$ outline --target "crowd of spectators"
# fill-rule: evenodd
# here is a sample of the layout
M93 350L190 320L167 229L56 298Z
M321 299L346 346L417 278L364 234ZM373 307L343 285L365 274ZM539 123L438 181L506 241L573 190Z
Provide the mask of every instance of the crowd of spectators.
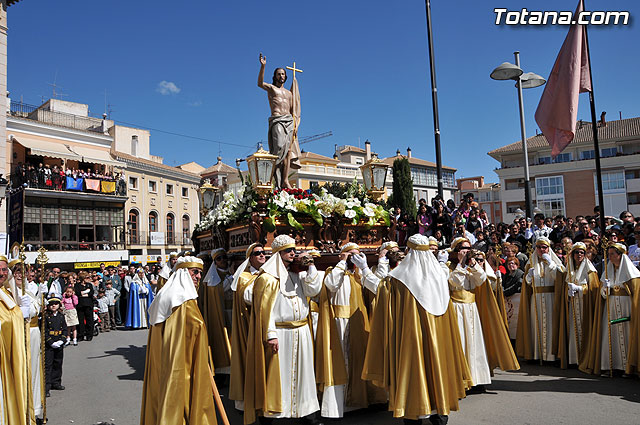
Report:
M474 249L499 257L498 265L503 275L508 273L507 258L511 256L517 260L518 269L523 270L528 259L527 251L536 238L542 236L548 237L553 244L552 248L559 258L563 260L574 242L583 242L587 245L589 258L599 270L602 266L602 235L610 242L623 242L629 249L629 257L637 267L640 260L640 251L637 244L640 237L640 217L635 217L628 211L623 211L616 216L605 216L606 229L600 229L599 210L596 206L592 215L579 215L574 218L561 215L546 217L541 213L535 214L533 220L518 215L511 223L491 223L485 210L481 209L472 194L466 194L457 206L453 200L444 202L438 197L434 198L429 206L425 199L420 199L416 218L396 208L393 215L396 223L396 242L403 247L408 237L415 233L434 237L438 242L440 251L448 248L454 239L461 236L468 238Z
M67 189L67 177L76 180L80 178L87 179L95 179L103 181L116 182L116 190L120 195L127 191L123 173L114 173L88 168L86 170L67 167L63 165L53 165L53 168L48 164L39 163L37 166L33 164L23 164L21 161L15 168L11 176L11 183L13 188L17 188L23 186L31 188L56 190L61 191Z

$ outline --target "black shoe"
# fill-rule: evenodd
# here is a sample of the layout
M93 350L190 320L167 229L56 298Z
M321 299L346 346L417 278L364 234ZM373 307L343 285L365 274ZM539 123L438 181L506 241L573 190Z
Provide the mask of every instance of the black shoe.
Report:
M49 390L46 390L46 395L45 393L46 397L50 397L50 395L51 395Z
M303 417L301 422L306 425L324 425L318 418L317 413L313 413L304 417Z
M85 339L87 342L92 341L93 337L88 337Z
M65 390L65 387L61 385L52 385L51 389L52 388L54 390Z
M416 420L408 419L404 418L406 419L403 419L403 424L406 425L418 425L422 424L422 420L418 419Z
M431 424L434 425L446 425L448 422L448 415L443 415L435 414L433 415L432 415L428 418Z

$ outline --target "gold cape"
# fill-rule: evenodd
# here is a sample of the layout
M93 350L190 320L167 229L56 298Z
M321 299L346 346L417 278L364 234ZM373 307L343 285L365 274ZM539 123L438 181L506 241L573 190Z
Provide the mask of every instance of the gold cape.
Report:
M484 283L474 289L478 311L480 317L487 355L488 364L492 374L494 369L498 367L504 371L521 369L520 367L509 338L508 329L505 323L495 296L488 278ZM498 281L498 288L502 285Z
M494 295L501 315L505 325L508 330L508 322L506 310L506 306L503 289L502 282L502 278L497 279L496 290L494 291Z
M333 306L330 301L328 288L323 285L320 296L320 309L318 321L318 329L315 350L316 368L316 380L319 391L323 391L324 387L347 384L345 399L345 406L363 408L376 403L385 403L386 395L379 389L362 379L362 373L370 327L369 319L363 295L363 288L354 274L347 271L345 274L349 279L351 289L349 303L349 334L348 371L345 365L345 359L335 321L336 315L336 309L343 306ZM333 268L329 267L325 272L325 278L330 274Z
M248 335L244 389L244 423L248 425L256 421L258 415L281 413L282 409L279 359L278 354L273 352L266 344L270 316L277 294L280 289L280 281L267 273L261 273L254 282L253 306L250 318Z
M579 369L584 372L598 375L602 372L601 365L601 344L603 332L608 332L607 328L601 325L603 315L606 315L606 299L600 295L601 283L594 292L594 311L591 330L587 344L584 349L584 355L579 365ZM640 368L640 347L639 343L640 333L639 321L640 317L640 278L634 278L624 283L623 287L627 290L631 297L631 314L629 338L629 347L627 363L625 372L628 374L639 374Z
M573 326L573 317L567 317L569 311L568 304L573 301L568 295L568 286L565 280L566 273L563 273L562 287L555 293L554 304L554 321L555 335L552 347L552 353L559 358L561 368L566 369L568 365L569 357L568 351L569 347L569 343L568 339L570 334L569 326ZM590 272L588 275L588 281L587 288L583 291L582 304L582 340L577 348L579 353L578 362L579 365L584 357L585 351L589 344L589 340L593 323L593 314L596 300L595 296L599 296L599 280L596 272Z
M463 353L457 321L450 300L448 310L442 316L434 316L421 307L403 283L391 277L387 277L380 284L377 295L376 306L371 322L371 330L362 377L389 391L389 411L393 411L393 416L416 420L419 416L435 413L448 415L450 411L459 409L458 400L465 397L465 390L473 386L470 371Z
M222 368L231 366L231 348L229 340L227 328L225 327L224 310L224 290L223 283L225 275L221 275L221 283L215 286L209 286L203 283L198 287L198 304L206 325L208 335L208 339L211 349L215 368ZM215 268L215 265L210 266Z
M231 358L231 368L229 392L229 398L233 400L240 401L244 399L244 376L247 348L247 340L250 316L250 307L245 302L243 296L247 287L256 279L257 275L252 275L250 272L246 271L240 275L236 290L233 297L232 325L231 342L231 350L233 354Z
M204 321L197 306L196 300L188 300L173 311L167 320L151 327L149 331L145 366L140 425L184 425L195 424L210 425L217 424L211 381L211 368L207 335Z
M2 300L0 306L1 339L0 344L0 374L4 387L2 392L4 409L4 423L9 424L24 424L27 417L27 397L31 397L28 388L27 355L25 348L25 322L20 308L17 304L11 308ZM3 287L0 290L5 292L4 296L13 299L10 293ZM31 408L33 403L29 403Z
M516 352L518 356L522 357L526 360L534 359L534 344L539 343L534 340L534 335L531 331L532 327L537 325L531 322L531 299L533 292L531 285L527 284L525 281L526 276L530 267L528 263L524 270L517 326L516 341ZM560 292L564 277L564 273L557 271L554 286L554 293ZM557 340L557 318L554 313L552 328L552 341ZM544 355L540 353L541 357Z
M160 290L164 285L167 281L168 280L161 276L158 276L156 290L156 292Z

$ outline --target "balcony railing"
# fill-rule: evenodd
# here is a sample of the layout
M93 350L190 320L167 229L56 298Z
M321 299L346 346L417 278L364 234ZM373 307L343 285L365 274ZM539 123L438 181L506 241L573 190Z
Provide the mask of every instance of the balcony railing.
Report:
M129 231L127 235L127 245L168 246L192 246L192 241L190 237L190 233L167 232L139 232ZM155 233L159 235L154 236L152 244L151 233ZM164 238L163 243L158 242Z
M11 101L10 110L11 116L19 117L37 121L58 126L76 129L103 133L102 119L59 112L55 112L46 110L33 105L25 104L21 102Z
M112 179L95 177L86 179L82 178L74 179L65 175L55 175L51 174L47 175L37 170L29 170L27 169L19 173L15 172L11 174L10 182L12 188L18 188L22 186L29 188L50 190L55 191L62 191L88 193L98 193L105 195L126 196L127 190L125 181L121 179Z

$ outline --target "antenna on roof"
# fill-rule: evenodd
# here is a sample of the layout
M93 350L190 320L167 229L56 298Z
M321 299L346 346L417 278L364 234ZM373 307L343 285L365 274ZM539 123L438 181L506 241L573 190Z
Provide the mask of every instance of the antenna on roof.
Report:
M57 73L58 71L56 70L54 77L53 83L48 83L48 85L52 86L52 98L56 99L59 95L61 97L64 96L69 96L66 94L62 93L62 87L56 84L57 78ZM61 91L57 91L58 87Z
M218 157L220 157L222 152L221 149L221 144L219 141Z

